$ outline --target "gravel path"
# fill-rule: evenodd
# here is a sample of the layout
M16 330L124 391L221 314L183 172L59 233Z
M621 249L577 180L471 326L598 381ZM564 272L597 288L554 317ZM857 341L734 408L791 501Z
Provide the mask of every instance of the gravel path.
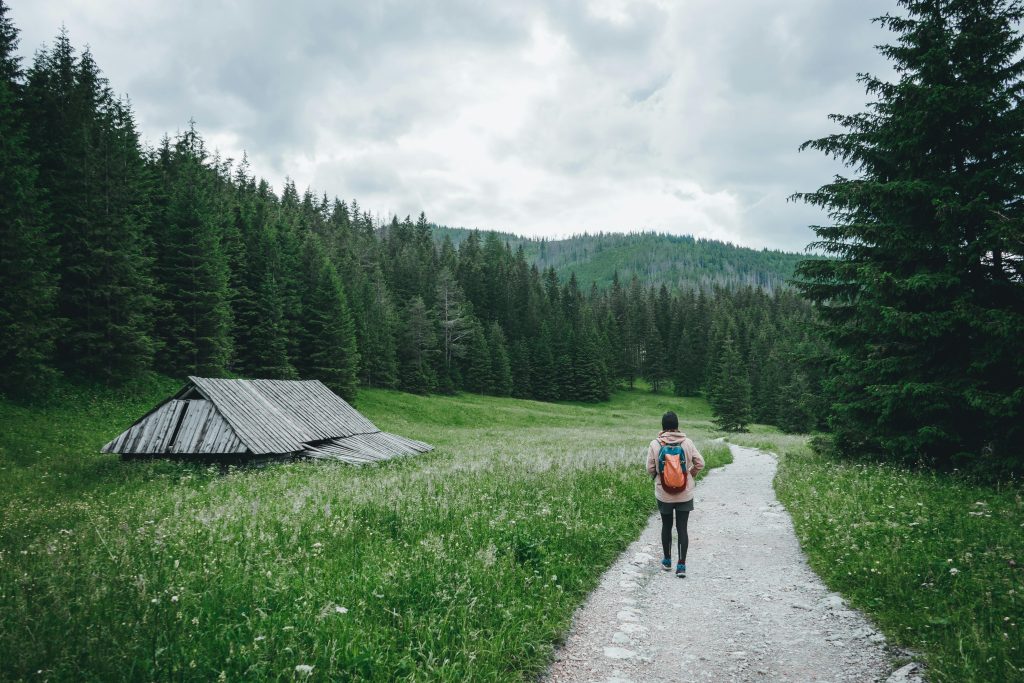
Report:
M771 484L777 467L775 457L755 450L731 445L735 463L713 471L697 485L696 508L689 518L688 578L681 579L660 570L660 518L655 514L638 540L617 560L576 616L570 635L544 679L550 682L625 683L647 681L734 681L865 682L886 680L893 668L883 635L877 633L860 613L847 608L840 596L829 592L807 564L800 549L790 517L776 498Z

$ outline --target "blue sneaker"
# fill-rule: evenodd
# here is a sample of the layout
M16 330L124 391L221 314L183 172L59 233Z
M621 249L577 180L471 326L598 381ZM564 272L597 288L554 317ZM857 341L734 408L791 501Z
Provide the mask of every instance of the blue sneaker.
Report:
M682 578L686 578L686 565L682 563L677 563L675 573L677 577Z
M665 558L661 561L662 569L665 571L671 571L671 558Z

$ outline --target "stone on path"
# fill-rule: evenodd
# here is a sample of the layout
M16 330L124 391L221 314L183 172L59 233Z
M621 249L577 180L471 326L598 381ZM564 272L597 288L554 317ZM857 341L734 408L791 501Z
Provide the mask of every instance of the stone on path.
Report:
M911 662L895 671L886 679L886 683L924 683L924 679L920 674L922 668L921 665L915 662Z

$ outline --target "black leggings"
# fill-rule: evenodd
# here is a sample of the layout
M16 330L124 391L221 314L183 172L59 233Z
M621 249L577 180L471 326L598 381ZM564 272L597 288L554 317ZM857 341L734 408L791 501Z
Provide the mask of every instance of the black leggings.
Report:
M675 520L678 539L678 563L685 564L688 547L688 537L687 526L689 511L675 510ZM664 554L664 557L671 558L671 547L673 514L671 510L667 513L661 513L662 525L662 529L661 536Z

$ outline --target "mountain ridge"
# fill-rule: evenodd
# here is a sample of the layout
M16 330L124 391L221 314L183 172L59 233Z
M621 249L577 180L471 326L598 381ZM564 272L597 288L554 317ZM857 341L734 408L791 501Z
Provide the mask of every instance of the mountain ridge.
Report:
M666 285L670 290L705 289L717 286L753 286L771 291L788 285L797 263L807 257L802 254L778 250L750 248L718 240L655 232L621 233L584 233L560 239L526 237L499 231L479 230L481 235L494 233L514 250L522 246L527 260L542 270L553 267L560 278L567 278L574 272L581 285L588 287L593 283L602 289L610 286L616 273L622 283L636 275L643 284ZM434 235L439 242L447 236L457 246L472 233L472 229L435 226Z

